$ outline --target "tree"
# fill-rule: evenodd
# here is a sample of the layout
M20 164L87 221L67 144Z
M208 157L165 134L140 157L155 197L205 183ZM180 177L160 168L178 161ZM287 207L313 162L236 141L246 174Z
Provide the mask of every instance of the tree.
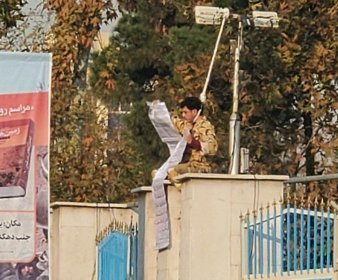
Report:
M285 76L281 88L286 96L292 94L293 100L292 104L300 114L302 122L301 130L298 135L303 146L300 152L305 156L305 169L307 175L313 175L319 172L323 172L324 166L317 166L324 164L317 158L320 154L325 158L333 158L338 143L336 138L337 132L337 100L336 74L337 66L337 44L335 36L336 17L338 12L338 6L336 1L317 2L309 0L301 4L288 2L281 6L281 15L286 18L283 42L278 49L285 65ZM299 168L301 163L296 161Z
M51 181L52 199L83 201L116 201L124 198L131 187L149 183L151 170L160 166L168 155L167 149L160 141L148 119L146 101L161 99L172 109L177 109L177 103L187 94L199 96L204 84L219 26L200 26L195 24L193 9L197 2L181 0L167 1L119 1L125 13L112 35L110 46L101 53L93 55L91 74L87 76L91 55L91 48L103 22L111 20L118 15L109 0L82 1L50 0L45 3L48 11L54 15L54 23L49 34L27 49L32 50L45 50L53 53L51 153ZM251 172L265 174L311 175L337 171L337 93L335 19L337 15L337 3L333 0L318 2L313 0L295 1L228 1L218 0L213 3L217 6L226 6L243 15L255 9L277 11L281 18L279 30L244 30L244 46L241 56L240 112L242 117L241 132L241 145L249 148L252 161ZM216 172L227 172L228 152L228 131L232 100L233 56L231 52L231 39L236 39L238 30L236 23L228 23L220 44L216 61L208 88L205 112L215 125L220 145L218 155L213 159ZM14 30L14 20L17 24L24 18L21 12L24 2L6 1L1 6L0 30L8 48L12 45L5 35ZM110 135L105 120L110 115L110 121L124 122L118 135ZM130 113L114 115L119 107ZM27 41L16 49L22 50L29 45ZM90 76L90 88L87 80Z
M217 1L214 5L231 7L239 13L244 14L256 9L277 11L281 18L279 30L245 30L241 64L240 110L242 119L241 138L241 145L249 148L252 161L251 172L265 174L288 174L292 176L303 173L307 175L336 171L336 162L324 168L319 166L315 159L320 154L333 160L338 144L336 139L337 129L335 116L337 108L337 90L335 86L336 57L335 20L337 13L337 4L333 1L318 2L310 0L300 2L288 1L251 1L247 2ZM151 169L159 166L167 156L166 150L149 123L145 101L161 99L167 102L169 108L173 108L182 97L188 94L198 96L202 90L217 34L217 27L197 26L194 22L193 8L197 3L185 1L129 1L121 3L130 10L120 22L111 40L111 46L93 62L106 60L94 72L93 86L101 86L109 100L116 102L132 102L134 107L126 119L126 127L133 143L128 143L140 157L150 174ZM215 160L216 169L223 172L227 171L228 154L227 149L229 116L231 112L233 65L232 55L230 51L230 40L237 37L237 24L228 24L224 32L208 89L208 97L205 109L215 125L221 146L218 156ZM106 53L114 55L114 64L110 61ZM325 160L320 160L321 164L325 164Z
M336 45L334 35L335 17L337 13L337 5L334 0L318 3L314 1L303 1L299 3L286 1L272 3L267 9L277 10L281 18L280 27L277 37L267 37L262 33L255 33L248 37L248 51L252 56L246 60L243 67L250 76L250 80L244 88L245 99L250 96L251 100L245 100L246 114L244 114L245 126L244 131L249 133L251 139L257 139L255 146L260 145L256 148L257 165L260 169L267 170L268 165L276 171L280 170L292 176L299 174L312 175L335 171L337 163L330 166L325 166L327 159L334 159L334 153L337 148L337 141L334 136L337 132L336 120L337 92L334 80L334 76L337 60L335 53ZM255 132L250 133L250 126L255 127ZM264 54L270 58L264 60ZM267 133L274 137L267 137ZM275 46L275 52L273 47L271 43Z
M137 11L126 15L121 19L115 32L112 37L110 47L94 59L92 86L105 95L109 108L119 103L133 103L131 112L124 119L126 131L124 141L132 150L136 152L141 163L133 161L134 166L140 165L144 179L143 183L149 183L151 170L159 166L168 155L167 149L160 142L147 116L147 107L145 101L155 99L164 99L171 105L175 104L186 92L181 90L179 95L175 93L180 78L172 76L178 61L185 57L193 57L195 51L192 44L199 45L199 50L204 49L209 45L208 38L216 38L211 28L207 37L202 39L200 27L187 28L189 21L183 17L173 4L164 2L163 3L140 1L130 6ZM190 41L198 37L197 41L190 43L187 39L179 42L174 42L181 32L189 34ZM177 57L172 48L184 49L183 42L188 46L192 45L190 49L191 53L183 53L177 52ZM174 30L177 24L181 24L184 28ZM168 28L173 26L173 31Z
M87 70L90 56L91 48L103 22L116 18L116 12L111 1L98 0L94 1L57 1L51 0L46 3L48 9L55 13L55 21L51 31L52 37L49 43L50 49L53 55L51 132L51 180L50 178L52 200L60 200L102 202L118 200L122 193L126 195L125 191L120 189L114 182L120 176L121 170L113 161L116 156L123 158L124 151L109 140L106 121L104 117L108 114L99 103L97 97L87 85Z

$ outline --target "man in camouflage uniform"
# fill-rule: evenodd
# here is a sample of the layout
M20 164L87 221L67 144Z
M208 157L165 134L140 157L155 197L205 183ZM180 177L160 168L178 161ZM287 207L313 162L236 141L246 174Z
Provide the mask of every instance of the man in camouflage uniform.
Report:
M218 148L214 126L203 116L202 107L202 102L196 97L186 97L180 105L182 112L183 119L180 119L177 115L173 115L172 120L174 124L186 141L187 145L180 164L168 170L168 178L173 182L173 178L181 174L190 172L193 173L206 173L211 172L211 166L205 157L208 155L215 155Z

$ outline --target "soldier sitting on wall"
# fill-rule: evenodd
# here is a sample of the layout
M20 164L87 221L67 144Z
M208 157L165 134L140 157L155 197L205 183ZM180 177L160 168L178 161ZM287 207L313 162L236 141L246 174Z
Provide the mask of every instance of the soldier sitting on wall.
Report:
M211 164L207 161L206 156L211 155L215 155L218 148L218 144L216 138L214 126L203 115L203 103L196 97L186 97L180 104L182 111L183 120L176 115L171 116L174 124L187 143L181 162L176 166L168 170L168 176L169 180L174 181L173 178L181 174L190 172L193 173L207 173L211 172Z

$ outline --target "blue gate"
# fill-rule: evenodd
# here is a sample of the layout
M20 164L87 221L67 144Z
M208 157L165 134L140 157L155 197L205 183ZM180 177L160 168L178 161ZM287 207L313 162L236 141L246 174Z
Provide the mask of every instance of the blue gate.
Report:
M98 280L137 280L137 260L138 232L136 227L110 226L103 235L104 236L98 244Z

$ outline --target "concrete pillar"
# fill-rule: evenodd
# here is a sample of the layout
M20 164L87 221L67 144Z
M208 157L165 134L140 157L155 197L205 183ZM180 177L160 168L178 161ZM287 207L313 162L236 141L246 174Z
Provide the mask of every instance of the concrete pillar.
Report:
M179 277L179 264L180 258L179 254L180 246L180 230L181 202L180 204L181 196L180 191L171 185L166 185L169 216L170 236L170 247L164 250L158 251L158 263L157 280L177 280Z
M152 187L142 187L132 190L132 193L137 193L138 195L139 231L139 254L138 258L139 262L138 271L139 280L178 280L179 268L180 220L180 191L171 185L168 185L170 181L165 181L165 185L167 196L171 237L170 243L170 247L167 249L159 251L155 249L156 240L155 217L154 203L152 193Z
M138 280L156 280L157 270L157 250L155 250L155 230L154 221L155 217L154 204L152 193L152 187L148 186L143 186L132 190L132 193L136 193L138 196L138 210L139 218L138 225L139 223L138 261Z
M181 214L179 268L179 280L203 280L207 279L220 280L226 279L239 280L241 276L241 254L240 221L239 217L240 213L244 213L248 210L258 209L262 205L280 198L283 192L283 181L287 180L288 176L238 175L208 174L185 174L177 177L183 183L181 195Z

